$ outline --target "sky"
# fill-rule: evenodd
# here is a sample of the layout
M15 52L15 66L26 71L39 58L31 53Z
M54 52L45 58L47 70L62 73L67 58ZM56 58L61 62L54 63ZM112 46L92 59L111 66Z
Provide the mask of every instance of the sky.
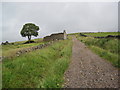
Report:
M27 38L21 36L20 33L21 30L24 24L29 23L33 23L40 27L39 34L39 36L37 37L36 38L43 38L45 36L55 33L63 32L64 29L68 33L87 32L109 32L118 31L118 2L2 2L2 5L0 2L0 8L2 8L2 14L0 14L0 20L1 18L0 24L2 28L2 30L0 30L0 33L2 33L2 41L7 41L11 42L18 41L27 40ZM35 38L35 37L33 37L31 38Z

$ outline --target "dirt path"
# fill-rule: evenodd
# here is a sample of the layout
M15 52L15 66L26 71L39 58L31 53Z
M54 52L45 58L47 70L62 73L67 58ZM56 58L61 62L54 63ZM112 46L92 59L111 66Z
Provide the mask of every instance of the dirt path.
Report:
M84 44L79 41L74 37L73 37L72 60L68 69L65 73L65 80L64 87L67 88L118 88L118 70L114 67L107 61L102 59L98 56L90 51Z

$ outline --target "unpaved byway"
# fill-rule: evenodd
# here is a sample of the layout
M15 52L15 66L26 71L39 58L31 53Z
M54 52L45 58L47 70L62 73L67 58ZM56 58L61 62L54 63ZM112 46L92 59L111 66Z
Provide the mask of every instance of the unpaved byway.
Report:
M73 41L72 56L72 60L68 69L65 73L65 80L64 87L67 88L118 88L118 72L117 68L113 67L108 61L102 59L98 56L90 51L84 44L79 41L74 37L73 36Z

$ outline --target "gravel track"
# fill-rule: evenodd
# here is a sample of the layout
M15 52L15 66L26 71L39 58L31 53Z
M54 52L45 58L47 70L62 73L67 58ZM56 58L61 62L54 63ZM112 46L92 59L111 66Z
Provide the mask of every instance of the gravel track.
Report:
M112 65L111 63L101 58L97 55L89 50L86 46L74 37L73 38L73 42L72 55L71 62L69 66L64 75L65 82L64 85L65 88L117 88L119 87L118 82L118 69L113 66Z

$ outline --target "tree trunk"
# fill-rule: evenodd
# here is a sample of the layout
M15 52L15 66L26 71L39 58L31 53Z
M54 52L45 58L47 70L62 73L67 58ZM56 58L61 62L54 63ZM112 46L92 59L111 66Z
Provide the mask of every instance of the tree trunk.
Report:
M28 36L28 40L30 44L31 36Z

